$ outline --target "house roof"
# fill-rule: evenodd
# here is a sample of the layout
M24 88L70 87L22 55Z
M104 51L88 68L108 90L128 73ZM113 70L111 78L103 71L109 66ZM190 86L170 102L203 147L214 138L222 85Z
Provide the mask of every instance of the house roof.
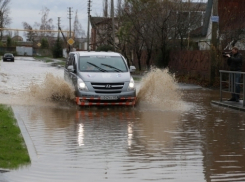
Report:
M191 37L202 37L203 36L202 32L203 28L203 26L197 28L196 29L191 31L190 34Z
M111 21L111 18L103 17L94 17L90 16L90 20L92 27L93 27L101 23L108 23L106 22Z
M206 9L207 3L194 2L188 3L189 2L184 2L182 3L182 7L183 9L192 10L190 9L194 10L192 9L199 11L205 11Z
M207 34L210 22L211 14L212 14L213 0L208 0L206 4L206 8L205 12L203 25L194 30L191 31L190 34L192 37L205 37Z
M23 37L22 37L18 35L14 36L13 35L12 39L15 40L23 41Z
M212 11L213 1L214 0L208 0L207 4L206 5L206 9L204 19L203 26L201 30L201 36L206 36L208 31L210 19Z

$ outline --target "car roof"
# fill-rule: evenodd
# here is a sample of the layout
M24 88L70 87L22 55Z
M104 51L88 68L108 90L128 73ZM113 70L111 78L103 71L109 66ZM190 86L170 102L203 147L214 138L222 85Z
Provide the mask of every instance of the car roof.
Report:
M98 55L103 56L121 56L121 55L120 53L112 52L102 52L88 51L77 51L73 52L70 52L71 55L71 53L78 54L81 56L94 56Z
M9 55L14 56L12 53L5 53L4 56Z

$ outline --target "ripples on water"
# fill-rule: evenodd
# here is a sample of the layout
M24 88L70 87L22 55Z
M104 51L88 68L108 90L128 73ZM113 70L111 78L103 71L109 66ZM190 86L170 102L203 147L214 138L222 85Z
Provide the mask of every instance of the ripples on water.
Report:
M32 159L32 163L30 167L11 172L7 179L10 181L45 181L49 180L54 181L80 181L81 178L85 181L145 181L175 179L181 179L181 169L190 170L187 166L198 165L202 166L201 160L197 159L200 162L187 161L181 158L181 152L173 148L174 144L173 140L176 134L175 130L179 119L178 113L172 112L162 113L164 112L139 112L133 109L107 109L103 108L99 109L94 108L78 110L38 107L22 107L18 106L14 108L15 113L20 114L22 119L25 123L36 150L36 157ZM192 172L200 173L200 169L191 169ZM164 116L164 123L162 119Z

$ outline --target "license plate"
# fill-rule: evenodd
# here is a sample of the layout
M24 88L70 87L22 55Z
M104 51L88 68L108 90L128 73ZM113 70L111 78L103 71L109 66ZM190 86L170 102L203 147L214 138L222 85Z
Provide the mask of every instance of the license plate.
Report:
M100 100L117 100L119 98L116 96L100 96Z
M10 60L12 59L8 59L6 60Z

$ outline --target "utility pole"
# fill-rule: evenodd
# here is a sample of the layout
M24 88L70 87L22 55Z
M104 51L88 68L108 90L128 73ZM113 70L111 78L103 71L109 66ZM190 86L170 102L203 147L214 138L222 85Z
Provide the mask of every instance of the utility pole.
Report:
M121 7L122 3L122 0L118 0L117 4L118 10L118 15L121 16L122 12L122 5Z
M59 30L60 24L60 17L58 17L58 41L60 37L60 28Z
M104 13L104 17L106 17L107 19L108 15L108 0L104 0L104 11L103 9Z
M88 0L88 22L87 37L87 51L90 51L89 45L90 41L90 19L91 5L91 0Z
M71 7L69 7L69 30L70 34L69 35L71 39Z
M114 0L111 0L111 11L112 25L112 35L113 49L115 52L115 29L114 14Z
M217 38L218 26L218 20L219 22L218 13L218 0L213 0L213 9L212 26L212 30L211 47L211 55L210 72L210 84L213 85L215 81L215 71L217 59L218 40Z
M70 12L68 12L69 18L68 16L69 22L69 38L71 38L71 16L72 10L71 12L71 8L70 6L68 11ZM69 43L69 53L71 50L71 46Z

